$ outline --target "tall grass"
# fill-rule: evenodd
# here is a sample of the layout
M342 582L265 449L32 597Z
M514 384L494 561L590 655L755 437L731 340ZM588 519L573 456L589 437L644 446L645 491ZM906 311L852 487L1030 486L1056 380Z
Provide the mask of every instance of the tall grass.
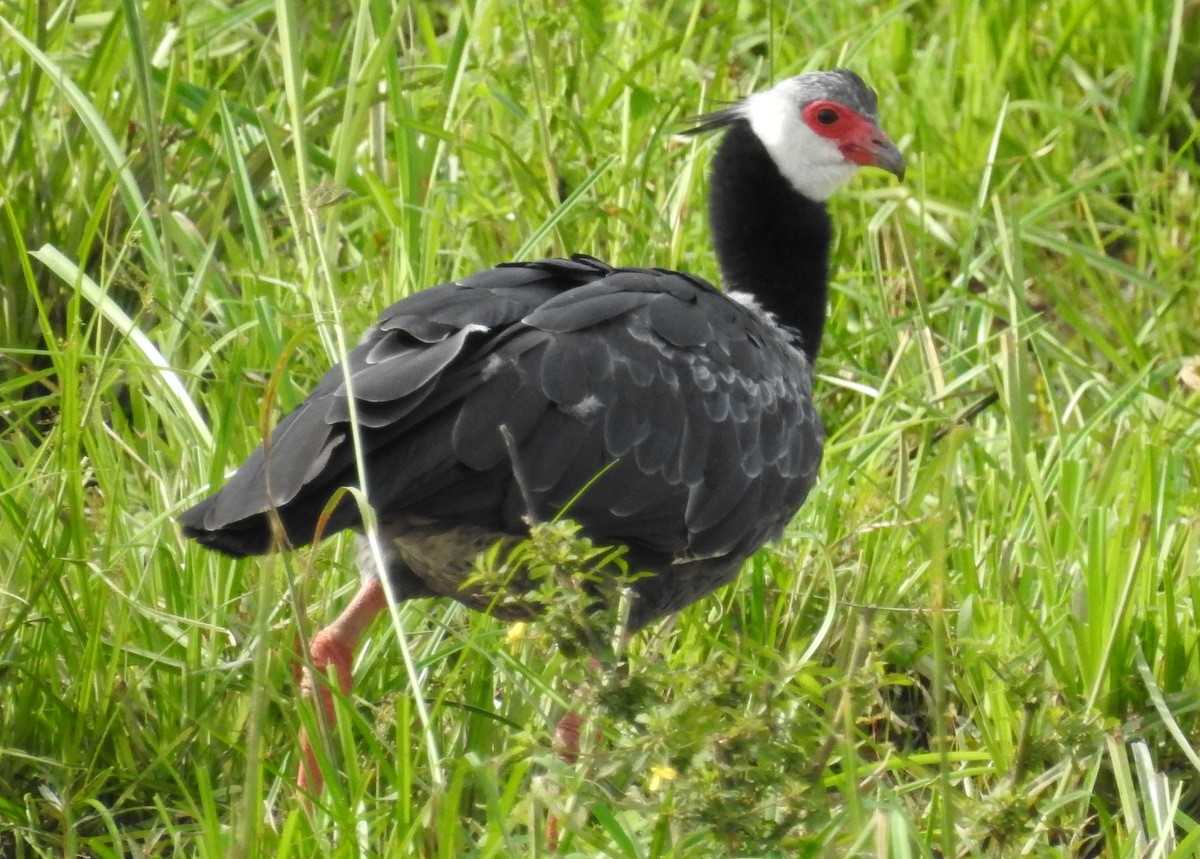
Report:
M1200 14L1184 0L985 4L964 0L895 3L448 3L13 3L0 9L0 560L0 856L546 856L545 816L560 818L563 855L638 857L787 856L1192 856L1199 850L1200 394L1180 370L1198 354ZM799 70L851 65L879 89L883 124L911 158L904 186L866 174L832 203L838 231L831 313L817 396L830 436L819 487L781 544L758 553L736 584L636 639L624 670L598 669L558 648L546 624L515 629L444 603L407 605L362 647L354 699L341 702L330 754L340 773L310 813L293 790L299 727L317 728L290 684L294 642L337 611L357 582L344 541L256 563L222 560L186 543L172 520L241 458L389 301L508 258L584 251L619 263L679 266L716 279L703 216L704 169L713 143L672 137L675 121ZM567 706L585 707L598 734L574 767L557 760L549 736ZM411 649L417 672L405 672L396 635Z

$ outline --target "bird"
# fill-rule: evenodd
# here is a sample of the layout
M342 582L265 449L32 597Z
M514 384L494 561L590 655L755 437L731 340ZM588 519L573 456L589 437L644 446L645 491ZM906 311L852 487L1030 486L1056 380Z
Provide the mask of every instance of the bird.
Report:
M387 307L343 361L330 369L220 488L177 517L185 536L210 549L237 558L300 547L353 528L363 585L345 610L311 639L311 664L318 673L335 667L341 692L350 694L352 653L372 620L388 606L384 576L396 601L441 596L503 617L514 609L470 583L474 559L499 541L529 537L529 524L564 511L595 543L623 547L628 568L643 574L630 583L626 633L632 633L731 582L750 555L781 535L815 485L825 435L812 399L813 376L826 322L832 220L825 201L866 165L903 177L906 159L878 122L877 95L856 72L840 68L798 74L690 122L684 134L722 132L709 171L708 215L722 290L697 275L662 268L613 266L587 255L505 263L412 294ZM371 552L360 507L342 488L359 486L357 443L382 551ZM324 782L310 743L301 736L300 788L319 793ZM329 725L334 715L330 690L306 674L305 693L319 697Z

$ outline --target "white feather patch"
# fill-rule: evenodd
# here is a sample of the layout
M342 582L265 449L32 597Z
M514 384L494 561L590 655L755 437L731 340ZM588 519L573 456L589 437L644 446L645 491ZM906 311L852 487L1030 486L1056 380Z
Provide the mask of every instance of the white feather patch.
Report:
M480 371L480 379L486 382L496 375L504 362L498 354L492 353L486 359L483 366Z
M774 330L779 328L779 323L774 314L764 308L753 294L736 290L732 290L725 293L726 297L743 307L747 312L760 321L766 328Z
M770 315L761 306L757 298L751 293L737 290L733 290L725 293L728 298L737 303L756 316L762 318L770 318Z
M577 403L571 406L567 407L566 411L574 417L581 419L586 419L597 413L601 407L601 401L593 394L589 394Z

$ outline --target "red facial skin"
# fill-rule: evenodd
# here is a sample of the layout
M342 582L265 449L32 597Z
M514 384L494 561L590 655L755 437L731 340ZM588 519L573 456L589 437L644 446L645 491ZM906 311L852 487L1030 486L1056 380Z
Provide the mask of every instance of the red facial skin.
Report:
M803 108L801 115L806 124L817 134L835 142L846 159L860 165L869 166L878 166L878 156L886 150L894 150L894 145L888 136L874 123L842 104L833 101L821 100L809 104Z

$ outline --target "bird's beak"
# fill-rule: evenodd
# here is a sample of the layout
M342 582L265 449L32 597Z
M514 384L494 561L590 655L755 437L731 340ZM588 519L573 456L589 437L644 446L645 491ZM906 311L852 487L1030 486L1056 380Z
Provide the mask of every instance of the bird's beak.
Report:
M889 136L878 127L874 126L869 145L864 147L873 157L872 164L894 175L902 181L905 174L906 166L904 157Z
M898 179L903 180L906 166L904 157L889 136L877 125L868 121L863 123L864 128L856 133L852 142L843 143L841 149L846 158L860 165L877 167L895 175Z

